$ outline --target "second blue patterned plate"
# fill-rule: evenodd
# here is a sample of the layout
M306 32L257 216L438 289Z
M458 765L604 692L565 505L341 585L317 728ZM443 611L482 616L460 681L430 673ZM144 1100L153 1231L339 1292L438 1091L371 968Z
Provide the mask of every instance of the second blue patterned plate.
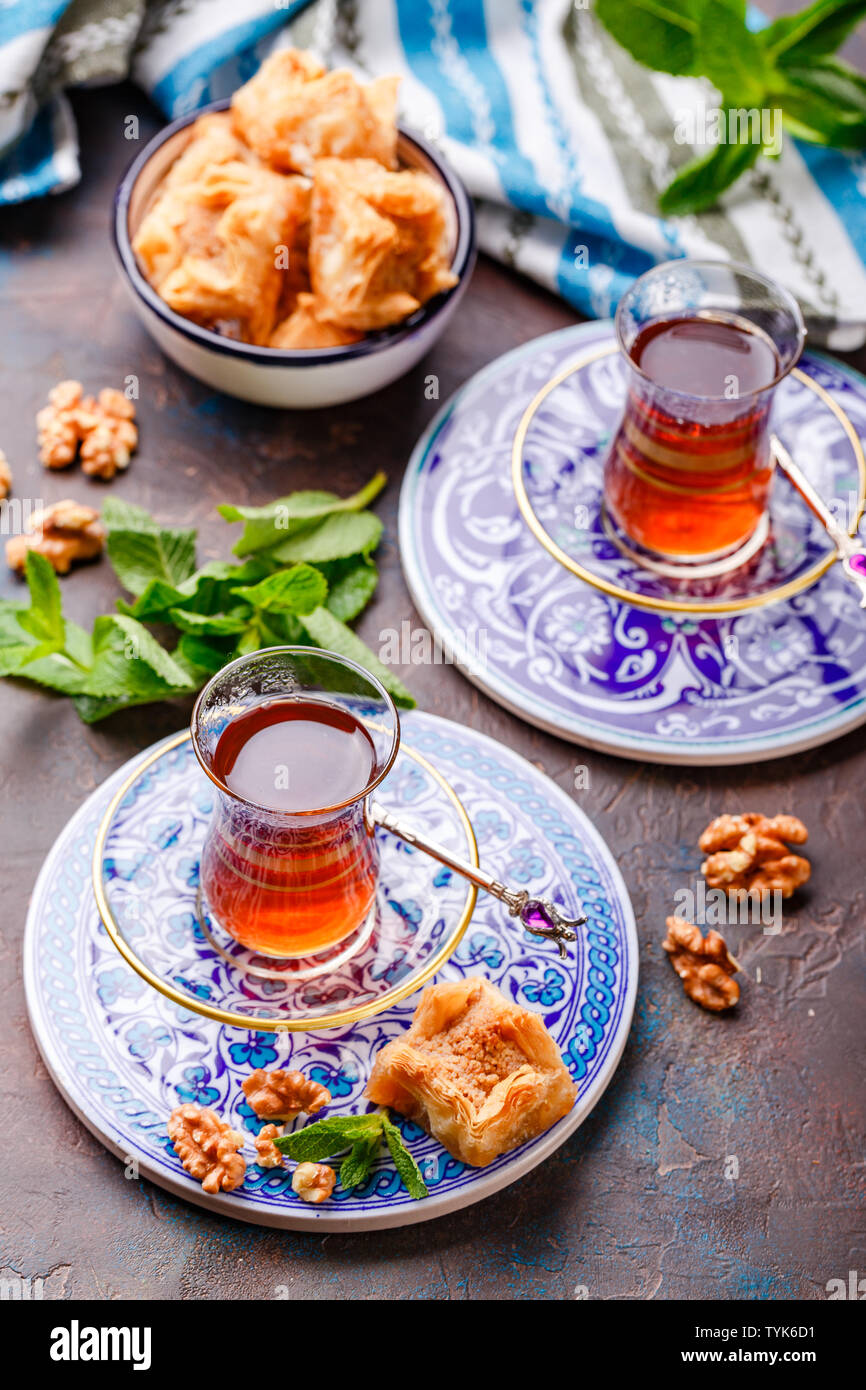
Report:
M637 986L638 952L631 904L613 857L597 831L567 795L531 764L481 734L416 711L403 718L403 742L439 771L458 795L475 829L482 863L508 884L582 908L589 917L574 954L562 963L553 945L523 933L500 903L481 893L468 927L436 980L482 973L513 1002L542 1014L579 1089L576 1106L553 1130L481 1170L465 1167L408 1121L401 1122L405 1139L421 1166L430 1196L414 1202L400 1184L389 1158L383 1155L365 1186L351 1196L339 1190L322 1206L305 1205L291 1190L290 1172L257 1168L252 1140L261 1126L242 1095L241 1082L255 1068L296 1067L328 1086L334 1098L327 1114L365 1110L364 1089L376 1051L407 1028L419 994L344 1027L276 1032L225 1026L156 991L116 952L98 913L91 883L91 861L100 823L119 788L152 754L133 760L93 794L67 825L46 860L32 897L25 940L25 981L32 1028L51 1076L76 1114L113 1153L161 1186L197 1204L241 1220L288 1229L360 1231L423 1221L473 1203L519 1178L560 1146L596 1104L616 1069L629 1030ZM166 1135L167 1115L182 1100L212 1106L246 1136L247 1179L237 1191L209 1196L184 1171ZM166 800L173 780L167 763L167 776L141 780L126 844L114 840L116 868L131 870L145 853L157 895L165 888L159 862L174 851ZM424 794L409 776L395 781L386 803L409 820L414 797ZM165 932L178 931L185 947L190 924L161 911ZM435 865L431 895L449 895L442 869ZM395 897L410 936L418 915ZM202 966L194 986L207 985Z
M610 324L591 322L538 338L500 357L466 383L438 413L416 447L405 474L400 507L400 552L415 607L443 649L482 690L521 718L576 743L639 760L675 764L748 764L824 744L866 721L866 616L837 564L815 579L830 561L824 533L782 476L774 482L773 540L747 573L726 579L720 599L736 608L746 600L756 607L708 616L678 598L679 611L649 611L661 600L671 603L670 583L636 567L609 539L598 503L604 450L622 408L624 383ZM866 437L866 379L830 359L809 353L796 377L780 388L773 428L851 529L859 514L863 483L858 435Z

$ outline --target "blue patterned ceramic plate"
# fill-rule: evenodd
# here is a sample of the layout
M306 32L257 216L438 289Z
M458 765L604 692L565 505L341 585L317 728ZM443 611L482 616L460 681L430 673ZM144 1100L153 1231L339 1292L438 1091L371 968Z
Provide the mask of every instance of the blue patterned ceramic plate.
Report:
M239 1088L252 1067L296 1066L327 1085L340 1112L364 1109L363 1091L376 1050L407 1027L418 995L348 1027L306 1032L261 1032L226 1027L156 993L117 953L96 911L91 882L91 860L99 825L113 796L146 754L118 771L72 818L46 860L33 894L25 939L25 980L31 1023L46 1064L66 1100L91 1131L119 1158L136 1160L140 1173L191 1201L243 1220L290 1229L366 1230L425 1220L468 1205L514 1181L556 1149L590 1112L613 1075L629 1030L637 983L638 953L632 909L615 862L596 830L566 794L529 763L484 736L430 715L414 713L403 718L404 742L434 765L452 785L472 819L483 863L508 883L583 909L589 918L574 956L561 963L554 946L518 930L500 903L481 894L467 931L437 979L483 973L516 1002L542 1014L580 1088L574 1111L545 1135L482 1170L465 1168L408 1121L401 1128L421 1167L431 1195L416 1203L401 1188L389 1160L383 1157L359 1195L335 1197L321 1207L305 1205L292 1192L288 1174L255 1167L252 1139L260 1126ZM246 1183L233 1193L209 1197L183 1170L166 1137L169 1110L185 1099L213 1106L248 1136ZM163 834L165 785L154 783L148 852L160 858L169 851ZM413 799L405 793L389 795L387 805L409 819ZM142 850L138 832L127 847L132 858Z
M752 594L736 591L742 579L730 579L727 597L739 611L710 617L689 611L641 611L633 603L671 600L670 584L638 569L605 537L599 504L601 458L621 400L621 368L610 352L611 325L593 322L540 338L502 357L467 383L438 414L412 454L400 500L400 547L407 582L421 616L468 676L498 702L535 725L585 745L647 761L696 764L748 763L819 745L866 721L866 619L854 591L835 565L815 580L827 557L826 540L784 477L774 480L772 541L755 563ZM809 464L817 482L856 518L862 488L857 451L832 402L866 435L866 381L831 360L807 355L801 366L820 392L797 378L780 386L774 426L801 465ZM629 604L598 589L602 580L633 594ZM588 369L569 373L571 364L589 359ZM562 374L563 380L540 400L544 388ZM573 525L576 507L585 508L580 527ZM514 490L522 478L524 512ZM799 586L801 591L780 601L778 594ZM759 604L745 611L738 605L751 597ZM595 587L576 575L584 569Z

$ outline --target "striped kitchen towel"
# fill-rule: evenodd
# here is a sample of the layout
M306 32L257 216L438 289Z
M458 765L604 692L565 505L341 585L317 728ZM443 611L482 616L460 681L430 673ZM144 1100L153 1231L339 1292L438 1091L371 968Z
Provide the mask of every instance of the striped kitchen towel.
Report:
M0 202L9 203L68 188L80 177L75 129L63 90L73 85L117 80L129 71L171 118L234 91L276 43L314 48L330 65L348 65L362 75L402 73L401 120L440 146L476 197L482 248L558 292L587 316L608 316L631 279L658 261L687 255L745 260L784 282L801 300L814 341L849 350L866 342L866 158L784 140L779 160L763 159L711 212L663 220L656 211L656 196L694 151L673 139L674 128L713 100L704 83L651 72L635 63L602 29L585 0L205 0L8 0L0 8L0 148L9 151L0 165Z

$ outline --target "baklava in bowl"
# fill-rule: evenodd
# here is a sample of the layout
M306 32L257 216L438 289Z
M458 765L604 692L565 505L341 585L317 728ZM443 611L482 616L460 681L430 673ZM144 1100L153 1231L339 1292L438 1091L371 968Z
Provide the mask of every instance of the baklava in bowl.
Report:
M396 78L361 84L349 72L326 72L310 54L280 49L236 95L168 125L141 151L120 183L115 201L114 236L121 272L136 311L161 349L186 371L218 390L259 404L288 408L320 407L348 401L381 389L415 366L441 334L464 294L476 252L472 203L459 178L424 140L395 126Z

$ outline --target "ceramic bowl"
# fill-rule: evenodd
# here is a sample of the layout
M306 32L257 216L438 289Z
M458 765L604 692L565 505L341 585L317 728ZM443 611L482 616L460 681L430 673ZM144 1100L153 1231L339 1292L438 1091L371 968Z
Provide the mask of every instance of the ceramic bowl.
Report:
M283 350L237 342L198 325L170 309L140 271L130 243L162 179L189 142L193 123L203 113L227 109L229 100L222 100L173 122L150 141L133 162L117 188L114 213L114 240L121 276L138 315L160 348L179 366L211 387L256 404L286 408L314 408L346 402L375 392L409 371L428 351L446 327L466 289L475 257L474 215L471 200L459 178L427 142L402 130L398 131L398 156L401 167L423 170L445 187L452 255L451 268L459 278L456 286L434 297L400 325L367 335L360 343L315 350Z

